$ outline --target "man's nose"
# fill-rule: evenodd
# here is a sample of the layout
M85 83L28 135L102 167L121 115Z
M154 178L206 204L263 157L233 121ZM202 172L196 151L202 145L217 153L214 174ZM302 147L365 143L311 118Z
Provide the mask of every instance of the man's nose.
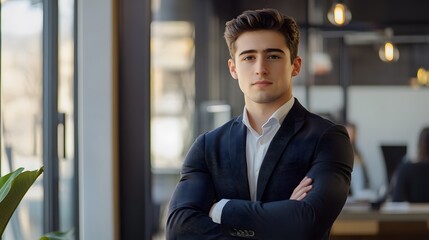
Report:
M256 74L259 75L264 75L268 73L267 62L266 63L265 59L261 59L257 61L256 68Z

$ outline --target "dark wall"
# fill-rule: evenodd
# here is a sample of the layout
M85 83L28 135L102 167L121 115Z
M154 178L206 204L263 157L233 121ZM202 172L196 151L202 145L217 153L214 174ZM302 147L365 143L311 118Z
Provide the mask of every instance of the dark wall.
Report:
M280 10L284 14L291 16L295 18L297 22L306 23L306 9L307 1L297 0L290 0L286 1L276 0L260 0L256 1L240 0L240 10L254 9L267 8L274 8Z
M422 51L429 54L428 45L419 45L421 46L413 45L403 45L399 46L400 56L399 61L391 63L382 62L378 55L378 47L371 45L365 45L361 46L356 46L350 47L351 69L351 85L409 85L411 78L416 76L418 66L425 63L429 64L428 60L422 61L415 60L415 54L412 53L416 51L420 52Z
M375 44L352 45L345 46L347 52L347 56L350 82L351 85L371 85L375 86L384 85L388 85L405 86L410 84L410 79L416 76L418 68L426 66L426 70L429 65L429 58L425 57L429 55L429 44L398 44L398 48L401 56L397 62L383 62L379 57L378 52L380 44ZM333 68L329 74L315 77L315 85L340 85L339 72L340 60L339 56L340 52L340 38L326 40L326 48L331 57Z

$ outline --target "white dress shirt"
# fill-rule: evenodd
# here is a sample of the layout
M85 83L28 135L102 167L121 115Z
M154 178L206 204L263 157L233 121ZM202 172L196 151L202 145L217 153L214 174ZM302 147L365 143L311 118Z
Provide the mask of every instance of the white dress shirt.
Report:
M243 124L247 127L246 148L246 152L247 172L251 201L256 201L257 187L257 183L260 169L269 146L273 138L281 126L286 116L294 104L294 96L291 99L274 112L268 120L262 126L262 134L257 133L251 126L248 118L246 106L243 111ZM228 201L228 199L222 199L211 209L209 214L213 221L217 223L221 222L222 209Z

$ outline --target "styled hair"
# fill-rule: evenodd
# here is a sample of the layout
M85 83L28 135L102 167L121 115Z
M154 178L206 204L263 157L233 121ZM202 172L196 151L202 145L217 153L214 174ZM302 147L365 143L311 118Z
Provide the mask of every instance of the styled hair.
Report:
M242 33L259 30L272 30L277 31L285 37L286 45L289 49L291 54L291 61L292 63L298 54L299 37L300 38L299 28L296 22L293 18L284 15L274 9L263 9L259 10L247 10L235 18L227 22L226 25L224 35L231 57L233 59L236 49L235 43L237 39Z
M418 145L418 160L421 161L429 161L429 127L426 127L422 129L420 133Z

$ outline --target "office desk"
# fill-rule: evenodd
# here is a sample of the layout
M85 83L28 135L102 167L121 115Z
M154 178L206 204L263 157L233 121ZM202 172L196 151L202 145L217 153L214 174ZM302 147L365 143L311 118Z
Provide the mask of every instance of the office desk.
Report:
M422 239L429 240L429 204L386 203L378 210L372 210L368 204L354 204L346 205L333 226L331 233L331 240L344 240L348 239L353 240L359 239L363 240L376 239L382 240L386 239L393 240L418 240Z

